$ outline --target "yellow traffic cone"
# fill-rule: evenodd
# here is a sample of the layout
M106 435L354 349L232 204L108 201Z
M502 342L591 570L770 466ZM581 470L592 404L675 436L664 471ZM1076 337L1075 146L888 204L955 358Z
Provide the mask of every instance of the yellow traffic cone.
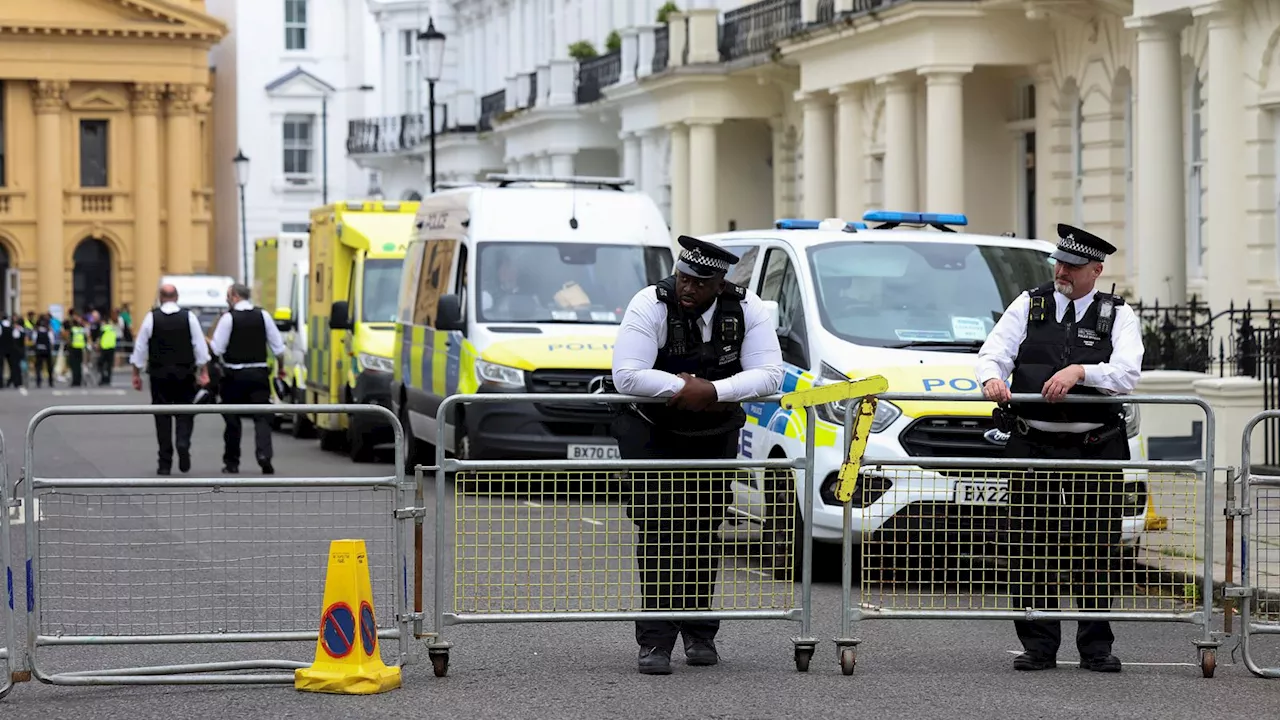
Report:
M375 694L401 687L401 668L385 666L380 655L365 541L349 539L331 541L320 627L313 666L295 670L295 689L303 691L345 694Z

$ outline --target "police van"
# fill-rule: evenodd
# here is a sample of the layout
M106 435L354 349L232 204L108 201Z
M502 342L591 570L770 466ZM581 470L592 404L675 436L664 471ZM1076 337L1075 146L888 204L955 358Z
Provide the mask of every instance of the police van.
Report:
M979 348L1007 306L1023 291L1053 281L1053 245L1043 241L954 232L955 227L968 225L965 215L898 212L868 212L860 223L841 220L778 220L773 229L722 233L704 237L741 257L728 279L779 305L778 331L786 372L782 393L878 373L888 379L891 392L936 394L937 401L901 403L879 401L866 451L867 457L989 457L999 455L1008 437L994 426L991 403L947 401L947 394L979 392L975 371ZM854 501L854 543L866 533L918 531L922 522L942 525L972 553L993 541L992 525L1008 498L1005 481L894 467L880 474L864 469ZM833 491L844 454L843 403L817 407L815 482L811 488L801 473L797 480L798 492L814 492L813 533L816 542L840 542L843 510ZM742 458L804 457L806 413L783 410L777 403L746 403L748 421L741 433L739 448ZM1122 542L1132 545L1145 527L1158 525L1146 493L1145 472L1126 473L1123 499ZM739 515L778 494L766 473L736 486ZM1124 406L1131 458L1144 459L1137 405Z
M421 201L402 273L395 337L392 406L410 437L410 462L428 461L437 439L437 413L442 401L451 395L481 393L588 393L600 390L611 371L613 342L630 299L640 289L672 273L671 233L657 206L647 195L623 190L630 181L612 178L489 175L490 184L455 187L436 192ZM604 404L527 403L464 406L446 429L446 450L464 459L616 459L616 442L609 434L610 409Z

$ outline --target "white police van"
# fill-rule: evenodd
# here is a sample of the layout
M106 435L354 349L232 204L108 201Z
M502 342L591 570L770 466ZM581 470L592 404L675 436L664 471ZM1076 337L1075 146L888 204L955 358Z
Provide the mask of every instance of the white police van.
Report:
M741 257L728 279L751 288L764 300L778 303L778 332L786 369L783 393L835 381L878 374L888 378L891 392L937 394L937 402L879 403L866 452L867 457L997 457L1008 437L994 428L991 403L947 400L947 394L978 392L975 369L979 348L999 317L1020 292L1052 281L1054 245L1044 241L954 232L954 227L968 225L964 214L868 212L860 222L779 219L771 229L727 232L704 237ZM913 537L930 523L967 548L966 554L992 554L1008 493L1005 481L895 466L878 473L864 469L854 503L854 543L861 542L864 532ZM844 450L842 403L817 408L815 485L797 473L797 491L814 493L813 534L817 542L838 543L842 532L842 506L833 493ZM805 450L805 412L784 410L777 403L746 403L748 422L741 433L739 451L742 458L803 457ZM1145 527L1159 526L1146 492L1145 473L1135 471L1125 474L1122 543L1133 545ZM765 472L735 486L739 516L782 495ZM1125 405L1131 458L1144 459L1137 406Z

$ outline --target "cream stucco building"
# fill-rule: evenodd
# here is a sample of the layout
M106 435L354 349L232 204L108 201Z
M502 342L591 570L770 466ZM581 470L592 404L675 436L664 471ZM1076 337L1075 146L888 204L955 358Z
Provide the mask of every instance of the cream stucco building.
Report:
M209 48L227 33L224 25L204 13L204 0L5 0L0 5L0 283L0 309L44 312L49 306L114 308L128 302L137 311L152 307L161 274L199 272L211 268L212 193Z

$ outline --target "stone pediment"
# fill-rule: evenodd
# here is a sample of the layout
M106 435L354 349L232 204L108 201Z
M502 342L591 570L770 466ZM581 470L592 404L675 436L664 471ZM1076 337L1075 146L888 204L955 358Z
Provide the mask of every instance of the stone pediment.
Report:
M0 15L0 34L145 37L188 38L215 42L229 33L226 24L194 7L199 3L182 0L3 0L4 10Z
M117 93L101 88L94 88L72 99L67 103L70 109L80 111L125 111L129 109L129 100L121 93Z

